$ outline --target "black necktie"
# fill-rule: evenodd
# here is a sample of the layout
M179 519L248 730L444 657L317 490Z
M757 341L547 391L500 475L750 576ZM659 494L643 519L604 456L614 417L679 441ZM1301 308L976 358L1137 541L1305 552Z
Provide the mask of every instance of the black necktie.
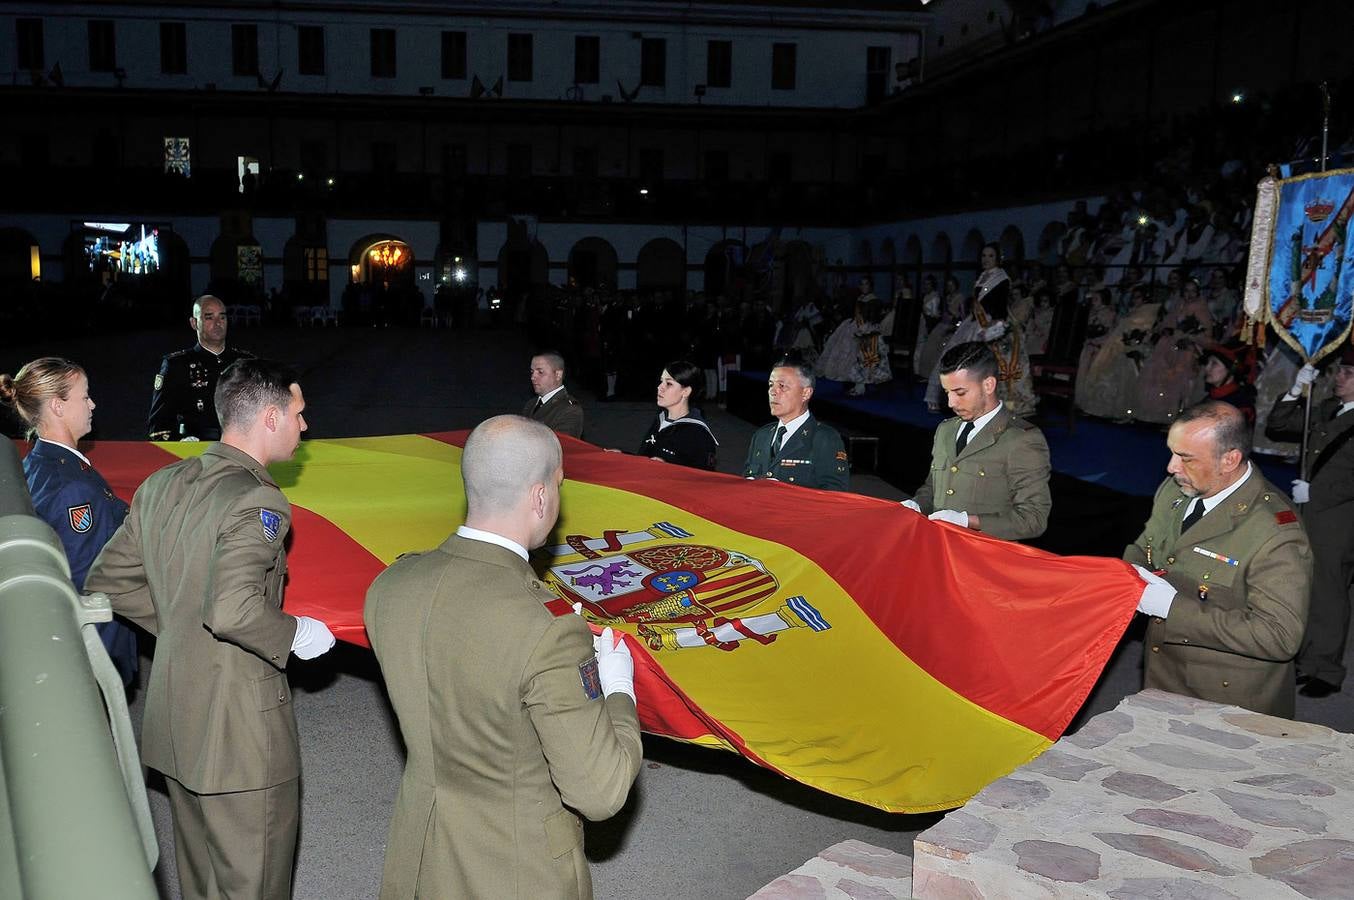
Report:
M1201 498L1195 498L1192 506L1182 522L1181 530L1182 534L1199 521L1203 516L1205 511L1203 502Z
M777 427L771 446L771 455L773 458L779 455L786 432L786 426L782 424Z
M960 431L956 444L956 455L963 452L968 442L969 437L973 430L974 426L973 422L965 422Z
M534 415L540 411L545 403L539 396L533 408L532 413Z

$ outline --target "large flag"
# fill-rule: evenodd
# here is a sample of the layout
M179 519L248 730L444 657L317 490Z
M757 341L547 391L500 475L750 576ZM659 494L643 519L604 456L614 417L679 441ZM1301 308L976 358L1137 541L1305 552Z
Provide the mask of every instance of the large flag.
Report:
M1134 612L1143 585L1127 564L1112 559L1066 558L933 522L893 502L708 473L601 450L566 437L561 520L552 538L533 555L536 568L559 596L550 608L563 615L578 601L591 622L624 632L634 654L641 723L651 733L728 750L824 791L893 811L920 812L960 806L982 787L1039 754L1059 737L1090 691ZM402 553L434 548L462 521L465 503L458 466L466 432L303 442L294 461L271 468L295 508L286 608L324 619L341 639L365 645L361 614L366 587L384 567ZM206 445L97 442L90 458L126 499L153 470Z
M1267 176L1258 187L1244 305L1253 322L1267 323L1308 362L1315 363L1338 348L1349 335L1354 311L1354 247L1348 241L1348 230L1354 211L1354 168L1282 179Z

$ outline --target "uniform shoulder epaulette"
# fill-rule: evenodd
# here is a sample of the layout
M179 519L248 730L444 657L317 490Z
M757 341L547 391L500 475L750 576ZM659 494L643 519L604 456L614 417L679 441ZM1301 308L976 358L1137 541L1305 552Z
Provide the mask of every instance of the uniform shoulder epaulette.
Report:
M1268 510L1272 510L1276 523L1281 526L1293 525L1299 523L1299 518L1295 510L1291 508L1285 496L1272 491L1268 491L1261 495L1261 502L1265 504Z
M426 555L429 551L409 551L400 554L396 557L396 561L408 559L412 559Z
M189 348L171 352L162 357L165 361L174 360L185 357L193 353L193 348Z
M1037 426L1022 417L1017 417L1013 416L1009 421L1009 427L1025 431L1037 430Z

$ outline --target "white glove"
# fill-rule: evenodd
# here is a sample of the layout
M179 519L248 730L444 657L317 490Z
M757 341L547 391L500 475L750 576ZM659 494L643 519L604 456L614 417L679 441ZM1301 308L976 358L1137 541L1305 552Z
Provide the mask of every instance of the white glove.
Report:
M335 645L336 639L324 622L307 616L298 616L296 630L291 650L298 658L306 660L315 658L327 652Z
M180 442L200 442L199 438L195 436L186 436L182 438L181 437Z
M984 341L991 341L998 340L1007 333L1007 326L1005 321L996 321L982 331L981 336Z
M1291 492L1293 501L1298 504L1304 504L1310 502L1310 482L1299 479L1295 479L1292 483L1292 490Z
M583 615L581 602L574 602L572 605L572 610L575 615L582 617Z
M1164 618L1168 616L1176 591L1166 580L1141 566L1135 564L1134 569L1146 584L1136 610L1151 616Z
M901 505L918 513L922 512L921 508L914 499L909 499L901 502Z
M944 522L956 525L961 528L969 528L969 514L965 511L957 511L941 509L927 516L932 521Z
M594 644L598 666L598 673L604 695L608 696L618 692L624 693L637 703L634 687L634 665L630 650L622 638L618 638L610 627L605 627L600 635L594 636Z
M1304 388L1310 386L1315 380L1318 374L1316 368L1310 364L1305 364L1298 370L1293 383L1288 392L1289 396L1295 398L1301 395Z

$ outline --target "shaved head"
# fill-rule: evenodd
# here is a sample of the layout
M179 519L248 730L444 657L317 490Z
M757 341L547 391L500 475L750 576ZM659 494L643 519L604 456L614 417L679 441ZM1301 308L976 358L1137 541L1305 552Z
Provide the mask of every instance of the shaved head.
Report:
M471 432L464 446L461 467L467 501L468 519L501 515L519 506L533 484L554 484L553 477L562 465L562 450L554 432L541 423L517 415L502 415L484 421Z

